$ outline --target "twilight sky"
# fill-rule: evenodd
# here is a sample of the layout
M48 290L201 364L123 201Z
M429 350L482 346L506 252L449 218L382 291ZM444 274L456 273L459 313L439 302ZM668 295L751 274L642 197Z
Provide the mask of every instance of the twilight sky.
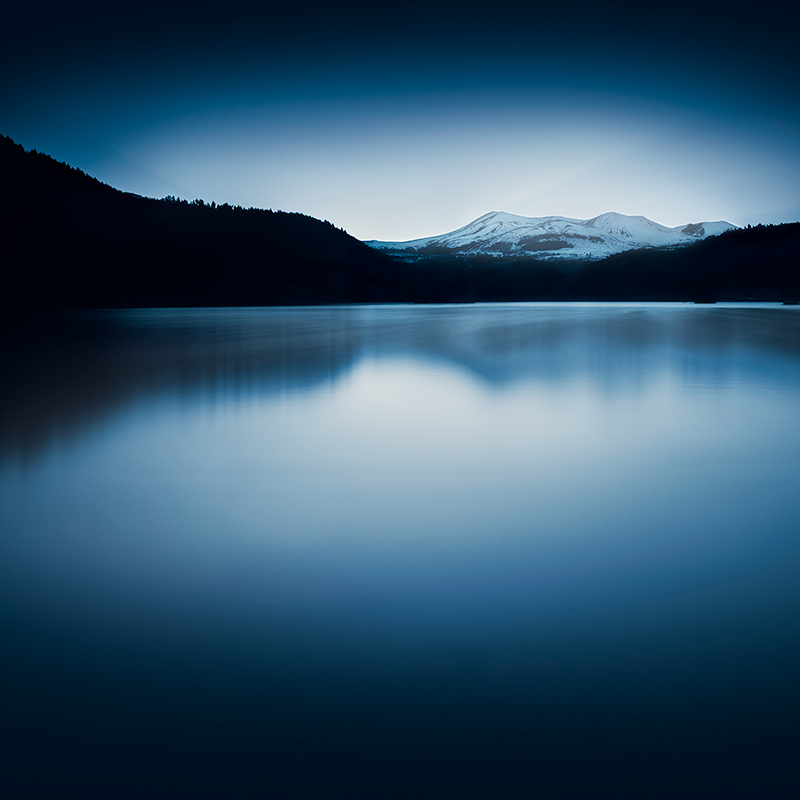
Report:
M205 2L44 2L5 4L0 11L0 133L76 166L120 189L154 197L169 195L306 213L327 220L362 239L402 240L443 233L495 209L534 217L553 214L586 218L608 211L645 215L666 225L721 218L740 225L800 220L800 69L791 3L769 0L747 7L703 0L690 4L571 2L438 3L415 0L390 5L361 2Z

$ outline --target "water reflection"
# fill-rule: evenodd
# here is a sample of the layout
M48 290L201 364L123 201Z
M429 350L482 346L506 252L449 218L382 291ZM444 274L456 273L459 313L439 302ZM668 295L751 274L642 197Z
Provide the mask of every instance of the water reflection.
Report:
M13 736L3 774L20 796L141 797L677 797L793 796L796 785L800 595L798 463L800 448L800 313L793 308L522 304L156 311L77 315L29 330L5 346L0 445L0 634L7 650L0 664L0 702Z
M190 401L219 402L326 389L365 358L403 357L458 367L473 379L498 390L528 379L553 384L588 378L603 392L646 383L665 371L678 380L724 381L743 369L769 380L785 380L787 370L793 378L800 362L800 317L795 309L759 306L704 307L663 304L490 304L473 306L351 306L312 308L158 310L91 313L58 317L26 329L6 331L1 353L6 387L0 399L0 459L30 459L52 443L70 441L85 431L95 430L124 407L174 393Z

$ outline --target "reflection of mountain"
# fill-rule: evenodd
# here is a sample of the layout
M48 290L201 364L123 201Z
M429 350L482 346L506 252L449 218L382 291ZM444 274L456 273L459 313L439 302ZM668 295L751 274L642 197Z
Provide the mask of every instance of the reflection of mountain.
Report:
M51 444L80 437L126 407L169 395L210 403L312 390L330 384L364 358L424 359L462 370L496 389L525 380L553 383L586 378L613 392L616 387L643 384L663 372L715 380L744 365L770 379L774 356L800 368L800 314L795 308L675 307L510 304L482 306L340 306L274 309L96 312L52 319L40 326L5 332L1 352L6 390L0 395L0 457L33 457Z
M38 328L31 325L13 333L2 349L7 391L0 396L0 455L11 451L25 459L53 442L75 439L124 407L164 395L183 395L193 399L207 397L211 403L222 396L304 390L331 379L352 361L354 349L346 326L323 326L325 313L314 315L319 329L294 326L281 315L294 312L293 308L250 317L247 312L205 311L102 312L49 319Z

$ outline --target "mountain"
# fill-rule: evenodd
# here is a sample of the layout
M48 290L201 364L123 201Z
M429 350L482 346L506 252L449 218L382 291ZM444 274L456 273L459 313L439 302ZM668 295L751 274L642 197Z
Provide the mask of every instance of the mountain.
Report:
M302 214L236 207L170 198L158 200L122 192L44 154L26 150L8 138L0 135L0 216L3 234L0 238L0 305L6 308L270 305L375 301L406 299L397 286L403 280L402 265L330 224Z
M695 223L669 228L641 216L630 216L611 212L586 220L554 216L531 218L495 211L484 215L465 226L446 234L403 242L366 241L370 247L408 258L448 255L510 257L531 256L549 260L594 260L630 250L643 248L684 246L737 227L725 221Z
M251 306L375 302L446 302L533 300L761 300L800 301L800 223L739 229L724 223L703 223L670 229L642 218L608 214L586 221L551 218L533 220L495 212L441 239L444 244L400 251L402 261L361 242L330 224L302 214L216 205L168 198L157 200L121 192L79 171L0 136L0 324L36 309L195 306ZM600 260L600 246L620 249ZM497 248L480 251L488 242ZM715 236L720 227L733 228ZM449 236L456 247L445 247Z

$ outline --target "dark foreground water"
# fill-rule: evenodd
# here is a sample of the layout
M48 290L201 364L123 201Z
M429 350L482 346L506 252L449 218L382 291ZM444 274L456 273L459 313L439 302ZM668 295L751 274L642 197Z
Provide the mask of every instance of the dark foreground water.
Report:
M690 305L512 304L121 312L77 315L5 334L0 432L0 717L4 733L0 796L53 798L238 797L556 798L795 798L800 786L800 309Z

